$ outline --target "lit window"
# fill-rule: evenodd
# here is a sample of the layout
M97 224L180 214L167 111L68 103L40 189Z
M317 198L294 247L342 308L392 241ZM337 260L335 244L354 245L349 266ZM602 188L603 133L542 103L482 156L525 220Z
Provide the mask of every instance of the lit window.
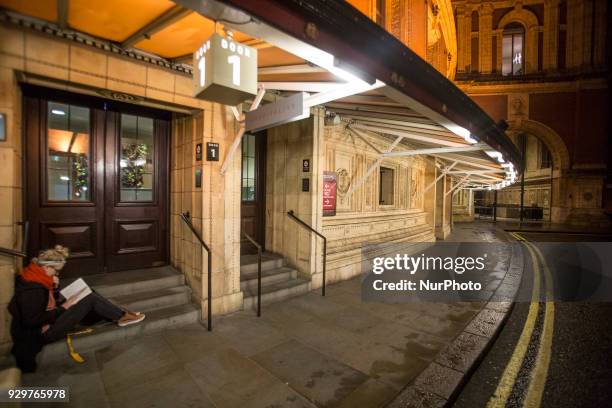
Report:
M90 171L90 112L89 108L55 102L49 102L47 111L47 195L48 201L89 201L91 180Z
M502 55L502 75L520 75L524 74L524 28L519 23L512 23L505 27L503 32Z
M256 181L257 177L256 172L256 162L255 139L255 135L247 134L243 136L242 145L242 180L241 195L242 201L254 201L256 197Z
M552 159L551 154L549 150L546 146L545 144L538 140L539 150L539 167L540 169L544 169L552 167Z
M381 167L380 170L379 202L380 205L393 205L394 199L394 170L389 168Z

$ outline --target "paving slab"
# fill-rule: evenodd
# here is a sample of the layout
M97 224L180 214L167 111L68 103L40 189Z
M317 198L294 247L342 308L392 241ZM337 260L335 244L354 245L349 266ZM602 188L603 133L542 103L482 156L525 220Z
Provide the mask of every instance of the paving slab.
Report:
M216 335L212 335L207 331L205 327L198 323L189 325L165 330L159 334L166 342L176 358L181 362L189 362L202 357L218 349L228 347L226 339Z
M149 377L147 380L139 381L135 378L131 380L130 387L109 394L110 403L112 408L122 408L126 407L135 408L158 407L189 407L214 408L215 406L205 393L203 393L190 376L182 367L172 367L164 369L164 374L153 378Z
M148 336L148 337L125 342L119 342L96 351L95 354L100 374L104 382L105 388L108 393L114 393L130 389L134 383L146 383L165 376L179 367L181 363L168 343L160 336Z
M252 360L230 348L216 351L200 359L186 364L185 368L201 390L208 395L217 407L244 407L249 406L272 407L314 407L307 399Z
M224 324L223 318L215 325L215 334L222 339L223 343L231 347L248 356L258 353L280 343L287 341L289 337L285 333L269 324L263 319L255 317L253 313L251 311L233 314L230 318L229 324Z
M60 407L72 406L76 407L83 406L90 408L108 408L110 405L95 357L94 352L81 354L87 363L80 364L70 359L66 359L49 364L42 364L35 373L26 374L22 374L22 386L41 387L70 387L70 404L58 403L52 405ZM35 403L25 404L21 406L41 407L41 403Z
M377 380L370 378L359 386L352 392L336 405L336 408L375 407L384 407L392 398L395 393L395 389Z
M317 351L294 340L291 340L283 344L258 354L253 357L260 365L314 403L319 406L334 406L368 379L367 375Z

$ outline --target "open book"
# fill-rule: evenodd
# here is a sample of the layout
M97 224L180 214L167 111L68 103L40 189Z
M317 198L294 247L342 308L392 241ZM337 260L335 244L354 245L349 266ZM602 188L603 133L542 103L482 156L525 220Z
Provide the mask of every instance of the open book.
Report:
M75 304L79 302L83 298L93 292L91 289L85 282L82 278L79 278L66 287L59 292L63 297L67 299L77 294L77 296Z

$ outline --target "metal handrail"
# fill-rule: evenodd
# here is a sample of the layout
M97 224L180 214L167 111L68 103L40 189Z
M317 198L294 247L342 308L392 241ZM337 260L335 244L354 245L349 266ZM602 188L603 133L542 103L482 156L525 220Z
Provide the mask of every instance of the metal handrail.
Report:
M261 315L261 270L262 250L262 246L255 241L251 236L246 233L242 234L257 248L258 254L258 270L257 281L258 279L257 288L257 316L260 317Z
M212 331L212 280L211 257L211 251L208 245L205 243L200 235L196 230L191 221L189 212L181 213L181 217L191 231L198 240L202 246L207 252L208 284L208 308L207 327L208 331Z
M322 283L322 296L325 296L326 280L326 255L327 241L326 237L314 229L309 225L300 219L295 215L293 210L287 212L288 216L318 236L323 239L323 260Z
M22 249L21 251L13 249L0 247L0 253L3 254L23 258L27 258L27 250L29 235L29 224L28 220L23 222L17 222L17 225L23 225L23 234Z

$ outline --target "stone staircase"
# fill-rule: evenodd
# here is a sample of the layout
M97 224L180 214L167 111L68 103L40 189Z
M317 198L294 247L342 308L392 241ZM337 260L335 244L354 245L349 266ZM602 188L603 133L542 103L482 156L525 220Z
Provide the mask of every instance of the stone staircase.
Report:
M262 296L262 305L268 304L306 293L310 290L310 282L297 276L297 271L287 266L284 258L280 255L268 252L262 253L262 286L261 290ZM257 306L257 255L243 255L241 258L241 289L244 293L244 310L256 310Z
M185 283L184 276L171 266L160 267L88 276L83 279L99 293L125 309L146 312L146 319L141 323L121 328L113 324L107 324L99 327L95 326L92 334L73 336L73 344L77 352L82 352L99 348L109 344L139 335L170 327L197 322L200 316L200 309L195 305L191 303L191 290ZM43 350L43 359L50 358L61 355L67 356L67 347L65 341L60 341L47 345Z

